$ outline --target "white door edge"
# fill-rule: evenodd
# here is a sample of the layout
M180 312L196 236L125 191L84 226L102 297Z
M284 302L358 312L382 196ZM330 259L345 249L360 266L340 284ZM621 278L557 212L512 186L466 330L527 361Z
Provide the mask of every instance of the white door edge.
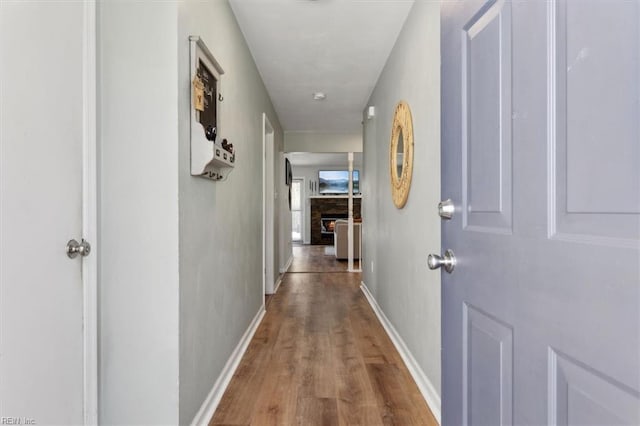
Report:
M262 272L262 305L265 306L266 286L266 124L267 118L265 112L262 115L262 225Z
M98 194L97 167L97 94L96 35L97 31L96 20L96 0L84 0L83 33L83 132L82 175L83 179L82 190L82 237L92 245L92 253L82 259L83 313L83 411L85 425L98 425L98 319L97 280L98 258L97 218Z

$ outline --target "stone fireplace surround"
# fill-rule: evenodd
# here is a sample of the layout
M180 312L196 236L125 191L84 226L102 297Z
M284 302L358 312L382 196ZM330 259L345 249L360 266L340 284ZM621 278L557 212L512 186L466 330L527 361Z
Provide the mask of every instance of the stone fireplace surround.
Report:
M329 245L333 244L333 232L322 233L322 219L339 219L341 218L346 219L348 216L348 198L344 197L338 197L325 196L321 197L310 197L311 216L310 220L311 230L311 244L316 245ZM355 220L361 218L361 198L353 198L353 214Z

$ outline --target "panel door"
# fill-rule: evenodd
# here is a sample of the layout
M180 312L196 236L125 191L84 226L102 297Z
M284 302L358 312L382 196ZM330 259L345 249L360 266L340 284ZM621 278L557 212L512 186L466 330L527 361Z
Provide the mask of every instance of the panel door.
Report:
M442 277L443 312L443 425L492 425L513 424L587 425L640 424L640 65L640 2L633 0L531 0L527 1L485 0L449 1L442 1L442 198L452 197L457 207L453 220L442 223L443 249L453 249L458 260L455 271Z
M83 424L83 315L82 258L68 259L65 247L70 238L80 241L82 234L83 42L83 1L0 1L0 313L0 420L5 424Z

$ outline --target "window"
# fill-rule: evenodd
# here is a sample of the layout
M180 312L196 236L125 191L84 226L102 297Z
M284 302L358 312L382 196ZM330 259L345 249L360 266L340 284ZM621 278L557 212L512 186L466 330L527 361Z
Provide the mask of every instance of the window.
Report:
M292 225L292 241L297 242L302 242L303 238L303 228L302 224L303 222L302 199L302 179L293 179L291 186L291 203Z

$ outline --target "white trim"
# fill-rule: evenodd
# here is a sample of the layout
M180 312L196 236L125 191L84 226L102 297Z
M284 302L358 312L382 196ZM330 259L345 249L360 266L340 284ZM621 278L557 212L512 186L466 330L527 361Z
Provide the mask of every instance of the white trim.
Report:
M207 425L213 416L217 407L239 364L265 314L264 304L259 310L247 329L229 358L222 371L202 405L190 425Z
M275 239L275 208L274 195L275 189L274 174L274 164L275 160L274 151L274 129L266 113L263 113L262 128L263 158L263 233L262 237L263 247L263 299L265 294L274 294L271 292L274 287L273 277L274 275L274 255L273 250ZM267 225L267 208L271 210L270 215L271 223ZM271 187L266 186L268 182L271 183ZM270 172L270 179L267 178ZM270 160L270 166L267 160ZM269 251L266 249L269 245ZM269 278L269 284L266 283Z
M262 113L262 118L262 269L261 273L262 277L262 290L263 310L265 306L266 282L266 138L265 134L266 124L266 113Z
M279 273L280 272L282 274L286 273L290 267L293 261L293 255L291 254L284 268L280 269Z
M415 381L422 395L435 418L440 425L441 422L441 398L433 385L421 368L407 347L400 335L395 329L382 310L371 293L369 291L364 282L361 282L361 289L380 322L384 328L400 355L407 367L412 377ZM439 357L441 354L435 354Z
M276 294L282 282L282 275L280 275L277 280L274 286L274 290L272 294Z
M197 46L201 50L201 54L196 58L193 59L203 59L209 62L213 65L213 70L208 70L213 73L215 78L220 82L220 76L225 73L223 69L212 53L202 39L198 36L193 35L189 37L190 43Z
M97 277L99 245L97 233L98 184L97 179L97 67L96 63L97 45L96 4L95 0L84 0L83 5L83 45L82 49L83 77L83 128L82 151L82 237L91 244L92 250L89 257L83 257L82 264L83 310L83 417L85 425L96 425L98 421L98 324Z

